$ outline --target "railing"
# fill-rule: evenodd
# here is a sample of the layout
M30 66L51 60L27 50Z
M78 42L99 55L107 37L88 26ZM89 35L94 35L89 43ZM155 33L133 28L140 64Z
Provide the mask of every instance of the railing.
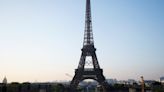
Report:
M85 68L84 71L94 71L94 69L92 68Z

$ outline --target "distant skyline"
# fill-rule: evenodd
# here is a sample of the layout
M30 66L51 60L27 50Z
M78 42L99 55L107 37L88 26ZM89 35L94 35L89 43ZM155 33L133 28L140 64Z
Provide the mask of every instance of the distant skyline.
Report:
M81 50L83 43L85 16L85 6L86 0L0 0L0 81L6 76L9 82L27 82L25 81L34 82L39 81L37 82L68 80L73 79L65 74L74 75L74 69L76 69L78 65L81 53ZM139 80L140 76L144 76L144 79L158 79L162 76L164 76L164 15L164 0L91 0L92 18L94 41L95 46L97 49L96 54L101 67L104 71L104 75L107 79L114 78L121 80L134 79Z

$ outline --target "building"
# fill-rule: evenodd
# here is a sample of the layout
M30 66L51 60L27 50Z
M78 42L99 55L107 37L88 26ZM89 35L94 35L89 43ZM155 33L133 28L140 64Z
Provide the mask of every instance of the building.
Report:
M133 83L138 83L133 79L128 79L127 83L131 85L135 84Z
M117 79L107 79L107 82L112 85L117 84Z
M5 76L2 82L2 83L7 84L7 78Z
M157 81L154 80L146 80L144 81L145 83L146 88L147 87L151 87L151 85Z
M160 82L163 83L164 83L164 77L160 77Z

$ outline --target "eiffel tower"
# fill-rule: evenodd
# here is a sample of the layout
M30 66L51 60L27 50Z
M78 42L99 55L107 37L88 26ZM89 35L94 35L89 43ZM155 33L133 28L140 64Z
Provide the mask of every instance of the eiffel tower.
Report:
M108 92L109 86L103 74L103 70L100 68L97 57L95 52L96 50L96 48L94 46L93 34L92 29L91 10L91 7L90 0L86 0L86 8L85 23L84 40L83 44L83 48L81 50L82 52L78 67L79 68L75 69L75 74L72 80L70 85L71 87L71 89L73 89L77 88L78 84L82 81L86 79L91 79L95 80L103 87L104 91L104 92ZM90 64L92 64L92 68L85 68L86 64L88 64L86 60L88 58L92 59L91 60ZM70 91L73 92L75 91Z

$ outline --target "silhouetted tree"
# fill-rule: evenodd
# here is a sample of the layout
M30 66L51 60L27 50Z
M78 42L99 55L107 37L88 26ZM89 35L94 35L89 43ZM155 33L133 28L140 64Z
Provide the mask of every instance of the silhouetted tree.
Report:
M2 86L2 92L7 92L7 86L8 85L4 84Z
M57 84L55 88L55 92L64 92L65 88L63 84Z

